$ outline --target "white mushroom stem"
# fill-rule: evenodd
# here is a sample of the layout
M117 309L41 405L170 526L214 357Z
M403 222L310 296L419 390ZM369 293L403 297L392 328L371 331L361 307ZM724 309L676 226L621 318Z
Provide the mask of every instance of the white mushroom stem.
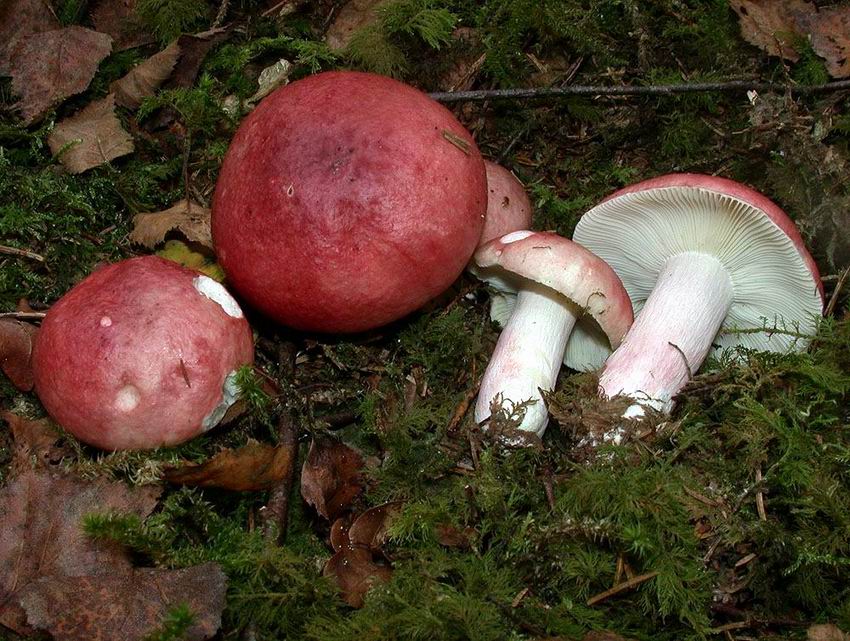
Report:
M562 363L567 341L576 322L578 310L575 305L552 290L540 285L530 286L519 291L513 313L504 327L482 380L475 411L475 418L479 423L490 417L492 400L499 399L509 415L514 408L528 401L519 429L542 435L548 422L548 413L539 389L549 391L553 389Z
M668 413L673 407L672 397L682 388L701 365L730 308L734 294L730 276L719 260L710 255L696 252L684 252L667 259L644 306L620 347L609 357L600 379L601 392L608 398L619 394L630 396L638 401L625 412L624 417L639 417L643 415L645 405Z

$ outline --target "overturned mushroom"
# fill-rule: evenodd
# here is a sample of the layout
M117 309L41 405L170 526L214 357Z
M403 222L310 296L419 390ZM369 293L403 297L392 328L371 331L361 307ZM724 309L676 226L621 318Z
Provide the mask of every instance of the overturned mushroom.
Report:
M502 309L509 315L482 381L474 416L478 422L488 419L494 398L508 409L525 407L519 428L541 435L548 422L548 415L540 390L552 391L575 325L596 327L580 335L579 341L602 336L613 348L619 344L632 322L632 311L628 296L615 273L600 259L579 245L554 233L517 231L487 243L475 253L475 273L499 291L516 295L515 302Z
M579 222L573 237L609 263L623 281L636 310L637 320L621 345L608 360L599 382L604 396L628 395L637 401L627 410L625 417L643 417L646 407L670 412L674 396L702 364L710 350L720 351L736 346L777 352L805 348L823 308L823 293L818 270L794 224L778 206L754 190L727 179L691 174L661 176L620 190L586 213Z

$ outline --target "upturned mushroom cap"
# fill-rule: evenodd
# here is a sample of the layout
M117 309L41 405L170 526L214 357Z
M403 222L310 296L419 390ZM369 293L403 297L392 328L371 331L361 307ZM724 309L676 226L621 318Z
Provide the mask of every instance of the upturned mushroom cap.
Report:
M226 155L217 184L212 209L212 233L218 257L234 288L251 304L279 322L305 331L356 332L382 325L411 312L446 289L464 269L478 243L483 227L487 199L484 163L472 137L451 112L416 89L386 77L356 72L327 72L294 82L270 94L242 123Z
M627 293L615 272L600 258L578 244L551 232L518 231L491 241L478 249L474 257L475 274L502 293L515 294L528 281L541 284L555 291L576 307L581 314L567 344L564 362L570 367L584 371L600 367L609 353L619 345L633 322L632 306ZM515 296L506 296L500 308L492 307L491 314L500 325L504 325L513 310Z
M513 231L530 229L531 225L532 213L532 206L524 187L512 172L498 164L485 160L488 197L487 205L486 218L480 240L479 246Z
M651 179L617 191L581 217L574 234L574 240L590 249L609 264L622 280L638 315L654 286L661 270L670 257L686 252L698 252L713 256L721 262L733 284L735 299L714 341L715 352L738 346L759 350L784 351L794 346L801 349L806 343L795 336L770 330L776 328L806 335L814 334L816 319L823 309L823 289L818 270L794 224L776 204L752 189L728 179L696 174L672 174Z
M253 336L237 303L220 284L205 276L153 255L127 260L100 268L68 292L46 314L33 351L35 389L48 412L62 426L83 441L104 449L145 449L178 444L216 425L237 394L232 375L240 366L253 362Z

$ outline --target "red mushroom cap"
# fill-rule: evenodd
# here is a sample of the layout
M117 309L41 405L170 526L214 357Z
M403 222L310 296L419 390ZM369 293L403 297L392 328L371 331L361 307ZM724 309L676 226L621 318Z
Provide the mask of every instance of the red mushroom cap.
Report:
M297 81L272 93L243 121L224 160L213 201L212 231L218 257L234 287L253 305L281 323L304 330L331 332L356 332L383 325L413 311L448 287L463 270L480 238L486 207L485 165L471 136L449 111L414 88L385 77L357 72L328 72Z
M34 386L45 408L58 423L83 441L104 449L145 449L177 444L193 437L217 423L237 393L231 375L238 368L253 361L253 335L237 304L221 285L210 278L159 257L145 255L100 268L68 292L47 312L33 350Z
M513 231L530 229L532 217L532 206L524 187L514 174L500 165L485 160L488 196L486 218L480 240L479 246Z

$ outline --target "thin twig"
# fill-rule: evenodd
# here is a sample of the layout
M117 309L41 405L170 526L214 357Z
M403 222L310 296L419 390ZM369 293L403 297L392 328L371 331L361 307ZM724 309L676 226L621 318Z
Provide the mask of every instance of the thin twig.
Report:
M587 600L587 606L593 606L609 598L639 585L657 576L658 572L654 571L648 573L636 576L633 578L619 584L614 587L596 595Z
M42 320L46 316L46 312L20 312L17 311L13 312L6 312L0 313L0 318L9 318L19 320Z
M850 79L815 85L796 85L774 82L761 82L750 80L734 80L725 82L668 84L664 85L623 85L613 86L591 85L572 85L560 87L545 87L510 89L480 90L449 92L436 92L429 94L432 99L446 103L468 101L534 99L575 96L661 96L688 93L715 92L744 92L748 91L767 92L789 92L796 95L805 95L850 90Z
M268 501L261 513L263 524L264 535L278 545L282 544L285 538L288 520L289 506L289 500L294 480L298 448L298 438L294 423L290 415L284 411L279 421L278 431L279 441L278 446L288 451L290 455L287 461L284 477L271 489Z
M481 380L479 379L466 393L454 411L447 428L447 432L451 433L458 427L468 411L472 401L477 395L480 388Z
M37 253L27 250L6 246L0 245L0 254L4 254L28 258L41 262L45 262L45 258Z
M757 510L760 520L767 521L767 517L763 492L760 486L756 493L756 502ZM760 465L756 468L755 479L759 485L763 480L761 466Z
M841 293L850 273L850 267L847 267L840 275L827 306L824 311L824 316L827 317L831 316L834 311Z
M230 0L221 0L220 6L216 16L210 28L216 28L220 27L223 23L228 11Z

